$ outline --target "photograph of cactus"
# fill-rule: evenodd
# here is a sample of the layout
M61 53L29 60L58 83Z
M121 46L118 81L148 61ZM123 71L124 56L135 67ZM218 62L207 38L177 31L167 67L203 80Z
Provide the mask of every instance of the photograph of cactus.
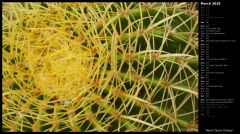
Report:
M88 132L103 131L116 132L120 131L129 132L145 131L156 132L193 132L198 131L198 3L182 2L76 2L20 2L10 3L4 2L2 8L2 131L23 132Z

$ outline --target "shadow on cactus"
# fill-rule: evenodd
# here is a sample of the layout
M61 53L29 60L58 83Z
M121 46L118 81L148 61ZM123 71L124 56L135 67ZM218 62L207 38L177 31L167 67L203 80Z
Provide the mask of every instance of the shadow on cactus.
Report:
M198 7L197 3L137 3L131 2L125 3L34 3L3 3L3 11L2 15L3 23L2 27L3 31L2 61L3 65L2 74L2 97L2 123L3 131L123 131L198 131Z

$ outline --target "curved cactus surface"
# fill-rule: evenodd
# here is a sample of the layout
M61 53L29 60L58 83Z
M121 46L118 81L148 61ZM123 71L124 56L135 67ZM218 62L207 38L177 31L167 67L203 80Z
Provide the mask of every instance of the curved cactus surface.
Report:
M198 3L168 3L160 2L150 3L126 2L104 3L100 2L88 3L52 3L36 2L32 3L20 2L18 3L3 3L2 16L3 21L2 30L3 37L2 54L2 62L3 66L2 73L2 102L2 117L3 131L62 131L159 131L163 132L176 131L198 131Z

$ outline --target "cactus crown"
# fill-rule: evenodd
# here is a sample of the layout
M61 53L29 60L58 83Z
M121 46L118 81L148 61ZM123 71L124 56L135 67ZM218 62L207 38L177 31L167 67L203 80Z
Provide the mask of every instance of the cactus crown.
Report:
M198 104L198 18L197 3L137 3L133 2L105 3L26 3L3 3L3 26L3 44L2 48L3 56L2 60L3 66L2 74L3 88L2 94L3 98L3 113L2 117L3 123L3 131L197 131Z

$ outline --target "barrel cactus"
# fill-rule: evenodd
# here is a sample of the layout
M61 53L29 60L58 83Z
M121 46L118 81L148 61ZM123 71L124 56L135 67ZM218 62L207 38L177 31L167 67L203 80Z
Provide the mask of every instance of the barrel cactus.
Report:
M113 2L105 3L101 2L83 3L65 2L67 3L20 2L18 3L3 3L2 24L3 43L2 48L2 98L2 131L42 131L46 132L59 131L63 132L70 131L153 131L161 132L182 131L198 131L198 3L171 3L157 2L153 3L123 2Z

